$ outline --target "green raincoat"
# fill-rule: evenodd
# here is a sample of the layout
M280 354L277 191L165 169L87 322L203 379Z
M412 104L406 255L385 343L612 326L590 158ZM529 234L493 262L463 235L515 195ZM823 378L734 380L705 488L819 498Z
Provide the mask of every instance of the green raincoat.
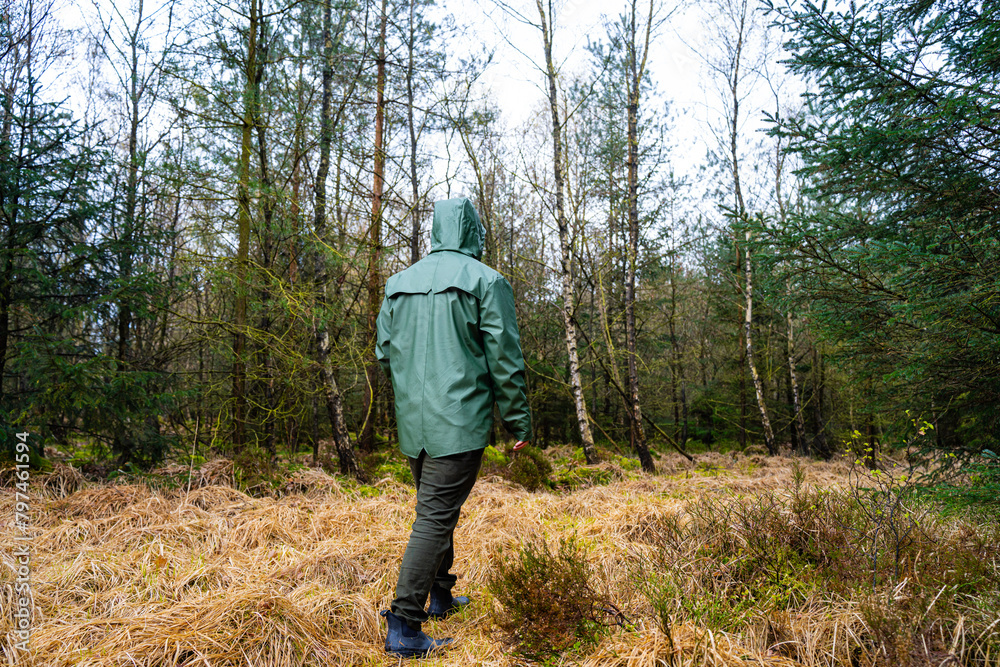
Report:
M435 203L430 255L389 278L377 323L376 355L393 384L400 448L405 455L416 458L423 449L432 458L485 448L493 422L494 400L504 425L519 440L531 440L531 418L525 390L525 373L511 286L501 274L478 261L481 256L485 232L471 201L460 198Z

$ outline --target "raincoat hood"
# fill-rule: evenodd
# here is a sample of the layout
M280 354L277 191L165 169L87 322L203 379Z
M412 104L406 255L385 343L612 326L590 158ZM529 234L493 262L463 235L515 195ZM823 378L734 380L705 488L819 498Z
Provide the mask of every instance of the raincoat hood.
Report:
M479 260L482 256L485 237L485 230L471 201L465 197L435 202L431 238L431 253L448 250L459 252Z

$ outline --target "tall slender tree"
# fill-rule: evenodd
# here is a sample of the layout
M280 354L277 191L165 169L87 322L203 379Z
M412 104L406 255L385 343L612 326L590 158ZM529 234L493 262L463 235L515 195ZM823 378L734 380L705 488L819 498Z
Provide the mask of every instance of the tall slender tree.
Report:
M741 108L751 82L759 76L759 68L746 60L750 39L761 39L761 35L756 34L760 19L748 0L716 0L707 11L713 13L713 23L718 27L720 52L706 60L714 74L723 81L723 111L725 126L722 136L727 155L726 162L732 187L731 207L734 239L738 258L736 282L742 299L741 341L747 368L753 385L766 447L770 454L778 453L763 385L758 368L754 341L755 333L753 323L754 299L754 272L752 250L752 228L749 223L751 214L746 204L741 166L741 129L745 113ZM744 412L743 392L741 388L741 422Z
M555 213L560 245L560 271L562 302L562 315L569 369L569 379L575 407L577 425L586 460L590 463L596 462L596 457L580 367L575 309L576 296L574 280L573 254L569 224L565 209L563 138L563 129L559 111L559 101L556 70L553 58L553 35L556 23L551 0L536 0L544 54L544 72L546 78L553 150L553 168L555 195Z
M247 337L248 319L250 238L251 232L251 157L254 125L259 113L257 107L260 102L260 85L263 72L258 45L261 17L260 0L250 0L247 4L247 23L244 29L246 47L239 73L242 79L242 105L239 111L240 134L237 191L237 245L235 261L235 304L233 320L233 359L232 382L233 410L233 445L236 451L242 451L247 445L248 398L247 393Z
M374 158L368 248L368 301L367 322L368 350L373 346L376 334L376 321L380 306L383 284L381 269L383 249L382 227L383 209L383 194L386 158L385 133L386 41L388 17L386 0L381 0L379 19L378 54L376 60L376 70L374 128ZM363 419L359 441L361 448L367 451L374 449L374 428L377 415L377 402L383 373L373 361L366 366L366 383L363 408Z
M318 165L315 182L314 227L316 246L311 258L312 274L318 296L318 314L313 320L313 334L317 344L319 374L327 413L332 427L334 444L341 473L357 477L361 475L344 415L343 398L332 367L330 335L326 319L328 273L325 268L323 248L328 245L327 205L327 184L330 168L330 158L334 128L340 120L354 87L352 83L338 108L334 110L333 103L334 60L339 51L351 12L347 9L342 9L334 25L332 0L324 0L322 24L322 92L320 112Z
M636 276L639 253L639 128L640 102L644 81L655 10L654 0L650 0L644 28L638 24L638 0L631 0L627 16L621 16L626 59L628 99L627 104L628 147L627 168L627 201L629 237L626 256L627 268L625 291L625 317L628 364L629 396L631 404L630 437L632 447L638 456L644 470L654 473L655 467L650 454L643 427L638 368L636 321Z

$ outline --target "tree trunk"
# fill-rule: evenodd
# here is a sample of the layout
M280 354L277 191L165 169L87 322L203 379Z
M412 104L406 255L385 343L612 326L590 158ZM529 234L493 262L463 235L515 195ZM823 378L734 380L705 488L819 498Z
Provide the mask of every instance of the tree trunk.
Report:
M287 249L289 265L288 279L290 284L294 286L298 279L298 265L299 259L298 252L300 240L301 219L301 205L300 200L301 194L302 176L301 161L305 159L304 152L305 139L304 134L305 119L308 113L303 94L303 90L306 84L304 77L304 59L300 63L297 90L297 114L300 119L295 126L293 145L293 159L291 181L291 200L289 206L290 227L287 245Z
M738 438L741 449L746 449L748 442L748 434L746 378L747 374L746 337L742 321L738 321L737 330L739 361L738 365L739 369L739 431ZM737 297L741 296L740 277L743 271L742 253L737 245L737 252L739 256L736 269L736 279L737 283L736 290Z
M552 121L553 153L553 167L556 193L556 207L557 223L560 242L560 264L563 305L562 312L569 366L569 373L578 426L585 457L588 463L597 462L583 387L578 354L578 336L575 319L575 290L573 278L572 253L569 227L565 213L562 143L562 129L559 117L556 74L552 59L551 5L548 19L542 0L536 0L542 32L548 88L549 103Z
M628 359L629 393L631 404L630 439L632 447L646 472L655 472L655 466L651 457L642 423L638 374L636 321L635 316L636 269L639 250L638 193L638 118L640 87L645 67L652 21L652 0L646 26L642 62L638 62L636 12L637 0L631 2L631 16L627 49L629 73L628 129L627 180L629 243L627 251L627 273L625 290L626 340Z
M248 286L247 282L250 232L250 158L252 146L252 133L255 114L254 107L258 102L256 86L259 82L257 75L257 38L259 17L257 11L257 0L250 0L247 55L243 96L243 112L241 122L241 148L239 165L237 233L238 240L235 271L236 287L234 321L233 370L233 445L236 452L242 451L246 444L247 397L246 392L246 341Z
M263 370L264 409L262 413L264 432L264 447L268 454L268 466L276 459L275 423L277 412L273 358L268 340L273 320L271 309L272 294L268 276L272 274L277 247L274 230L274 217L276 201L269 163L269 153L267 131L268 124L261 117L261 108L259 104L254 107L253 124L256 131L260 190L259 201L262 223L259 228L260 264L265 276L259 298L261 306L260 330L256 353L260 358L260 366ZM259 95L262 87L263 67L258 68L256 89ZM265 25L261 21L259 39L262 44L266 41Z
M319 358L319 366L324 389L324 395L328 416L333 428L333 440L337 452L340 474L349 475L361 481L366 481L366 477L361 470L358 464L350 438L343 412L342 397L330 364L330 346L328 332L324 330L316 335Z
M386 57L385 52L387 17L387 0L382 0L381 7L379 49L377 63L374 158L372 202L369 236L368 303L368 348L373 349L376 333L376 321L381 302L382 282L380 269L382 249L381 227L385 156L383 142L385 102L384 98ZM382 374L377 364L373 362L366 366L366 386L363 405L364 416L359 441L362 450L371 452L374 448L374 425L377 415L377 403Z
M745 232L744 300L743 343L745 344L746 362L751 376L760 413L766 448L770 454L777 454L777 449L774 438L762 385L756 365L754 355L752 323L753 297L753 279L750 244L752 237L748 228ZM737 41L734 50L728 80L731 103L729 122L729 135L736 210L736 222L745 223L747 219L747 212L741 188L737 140L739 135L739 106L740 100L739 87L741 62L747 7L744 3L740 8L741 14L737 17L738 23ZM745 403L745 393L741 387L741 414Z
M406 74L407 108L407 119L410 143L410 177L412 194L410 248L410 265L420 260L421 206L417 168L417 139L414 116L414 95L413 86L415 39L415 7L417 0L410 0L409 14L408 55Z
M794 414L793 425L794 430L801 454L805 456L809 454L809 447L805 435L805 427L800 395L799 385L795 368L794 338L793 319L790 312L786 315L787 323L787 352L789 371L789 377Z
M327 198L326 190L333 134L332 92L333 72L333 49L332 0L324 0L323 11L323 60L319 152L315 189L314 232L321 247L325 241ZM330 358L329 333L322 318L314 327L313 332L318 352L317 364L323 395L331 425L340 472L357 477L361 475L342 409L342 397L335 379ZM318 290L317 308L321 313L326 308L326 274L321 250L317 249L312 254L311 266L314 289ZM317 419L314 413L314 462L320 458Z
M744 325L744 337L746 345L747 364L750 372L758 405L760 410L766 448L771 455L778 454L777 447L770 421L761 379L755 362L752 329L753 295L753 277L749 245L751 238L748 230L746 237L747 244L746 255L744 292L745 296Z

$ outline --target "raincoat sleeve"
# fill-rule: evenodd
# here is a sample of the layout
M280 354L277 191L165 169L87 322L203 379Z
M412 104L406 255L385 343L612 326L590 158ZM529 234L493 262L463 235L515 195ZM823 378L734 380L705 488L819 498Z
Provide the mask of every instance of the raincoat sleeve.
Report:
M486 358L501 419L508 430L518 439L527 441L532 439L532 429L531 416L526 394L525 368L516 318L512 288L505 279L500 278L489 285L480 303L480 329L482 333Z
M390 334L392 318L391 305L387 297L384 297L381 306L376 322L376 341L375 352L376 358L382 367L387 377L391 380L390 359Z

